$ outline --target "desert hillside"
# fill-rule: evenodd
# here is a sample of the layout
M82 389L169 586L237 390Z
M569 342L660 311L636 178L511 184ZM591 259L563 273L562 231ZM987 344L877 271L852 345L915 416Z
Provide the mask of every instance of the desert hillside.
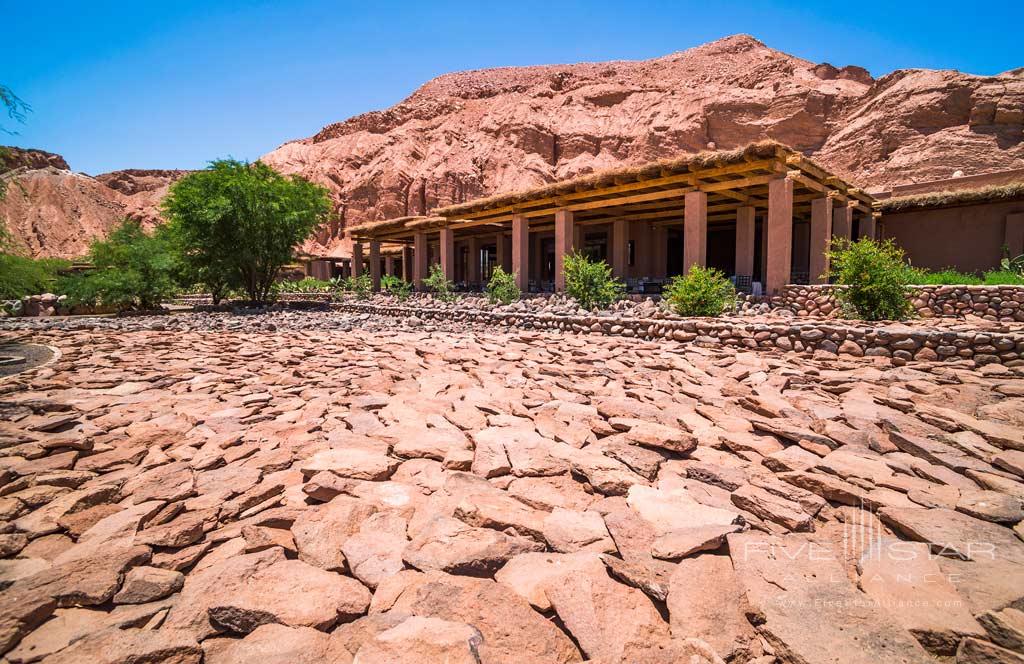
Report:
M262 158L282 172L301 174L328 187L335 198L337 218L306 244L311 252L335 255L345 252L342 228L362 221L422 213L441 205L530 186L605 168L715 147L729 148L764 138L776 139L806 153L841 175L866 187L950 177L957 169L967 174L1024 166L1024 68L987 78L953 71L901 70L874 80L864 68L813 63L769 48L750 36L738 35L652 60L502 68L446 74L428 82L401 103L327 126L311 137L286 143ZM35 185L39 198L20 202L15 196L0 208L26 243L44 253L61 253L72 245L52 245L50 237L82 237L89 220L106 215L105 201L112 187L124 212L154 222L156 205L173 175L139 176L137 170L91 178L89 196L71 173L20 177L67 179L69 185ZM149 183L140 192L134 182Z

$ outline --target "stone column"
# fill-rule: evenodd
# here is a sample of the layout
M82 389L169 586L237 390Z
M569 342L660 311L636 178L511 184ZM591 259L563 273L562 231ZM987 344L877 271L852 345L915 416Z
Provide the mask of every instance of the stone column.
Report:
M384 259L385 274L389 276L395 276L395 272L394 255L387 255Z
M361 276L363 269L363 245L360 243L354 243L352 250L352 276L357 277Z
M832 233L833 200L829 195L821 198L813 199L811 203L809 274L809 283L814 284L828 283L824 275L829 271L829 262L827 254Z
M684 227L684 274L689 272L692 265L706 266L707 210L707 193L699 191L693 191L685 194Z
M480 243L479 237L474 236L469 238L467 242L468 248L467 275L467 281L471 284L479 284L481 280Z
M833 213L832 236L836 238L844 238L848 240L852 238L853 209L852 205L848 203L846 206L834 207Z
M512 219L512 268L517 286L524 292L528 292L529 278L529 236L528 219L522 215L514 215Z
M753 274L755 251L755 208L747 206L737 208L735 258L735 271L737 276L750 276L753 282L754 278Z
M565 290L565 276L564 272L565 256L573 251L574 244L575 228L573 212L566 210L558 210L555 214L555 291L560 292Z
M1008 214L1005 221L1004 242L1012 259L1024 253L1024 213L1015 213L1013 214Z
M766 295L774 295L791 280L792 264L793 186L793 181L787 178L780 178L769 181L769 206L767 220Z
M628 221L619 219L613 222L612 227L612 265L613 275L618 278L623 278L627 277L628 264Z
M371 241L369 244L369 266L373 292L379 292L381 285L381 278L380 241Z
M439 232L439 243L440 263L444 274L449 281L455 281L455 275L454 236L452 228L442 228Z
M414 236L414 260L413 277L414 285L417 290L424 290L423 281L426 277L428 272L428 251L427 238L425 232L417 232Z

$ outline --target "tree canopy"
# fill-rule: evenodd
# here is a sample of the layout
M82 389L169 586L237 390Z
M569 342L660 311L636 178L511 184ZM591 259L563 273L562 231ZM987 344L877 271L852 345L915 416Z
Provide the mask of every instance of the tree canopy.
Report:
M169 220L168 233L181 252L183 264L193 276L218 294L232 286L241 285L253 302L265 302L280 268L292 260L294 248L311 234L330 215L331 205L327 190L298 176L283 176L261 162L250 163L227 159L212 162L208 168L188 175L176 182L163 202L163 214Z

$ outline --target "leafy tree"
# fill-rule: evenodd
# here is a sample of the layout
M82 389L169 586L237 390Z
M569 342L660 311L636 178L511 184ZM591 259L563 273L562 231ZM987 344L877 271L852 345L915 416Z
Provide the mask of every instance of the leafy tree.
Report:
M252 302L265 303L280 269L292 260L294 247L309 236L314 229L328 218L331 206L327 190L298 176L283 176L261 162L249 163L229 159L213 161L209 168L187 175L175 183L163 203L163 212L182 255L182 261L210 286L226 289L239 283Z
M94 241L88 253L88 260L94 266L91 271L65 278L59 285L72 304L111 306L121 309L154 309L178 290L174 277L177 267L172 245L165 233L147 234L137 221L129 219L114 229L107 239Z
M450 302L455 300L454 285L445 275L440 263L436 263L430 266L428 277L423 280L424 285L439 299L445 302Z
M576 300L584 309L605 308L623 297L625 290L625 285L614 277L610 266L603 261L594 261L582 253L574 252L565 257L564 266L566 292Z
M879 242L865 237L853 243L844 238L835 238L829 250L831 273L837 283L847 288L837 290L837 295L846 310L855 315L868 320L902 320L908 318L913 310L907 294L915 275L906 261L905 252L890 240Z
M514 273L505 272L501 266L495 266L490 279L486 287L486 291L489 301L493 304L499 302L506 305L521 298L521 291L516 284Z
M68 262L58 259L36 259L11 253L0 253L0 299L12 300L21 298L27 295L36 295L54 290L60 271L68 267Z
M18 123L24 123L27 113L31 112L31 107L21 99L7 86L0 84L0 107L6 110L8 118ZM0 146L0 201L6 196L7 181L2 175L5 170L4 166L9 156L9 149ZM0 124L0 133L11 135L17 134L17 132ZM2 242L3 238L0 238L0 249L2 249ZM6 229L2 229L5 234Z
M726 308L732 308L735 304L736 295L734 286L722 272L716 269L693 265L686 275L678 275L673 278L665 292L665 297L670 307L678 314L684 316L720 316Z

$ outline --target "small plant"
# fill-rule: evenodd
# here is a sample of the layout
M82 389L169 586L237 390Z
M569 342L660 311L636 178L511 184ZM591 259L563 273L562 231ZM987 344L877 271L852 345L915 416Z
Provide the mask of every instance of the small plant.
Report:
M372 279L368 273L364 272L358 276L350 278L351 290L358 300L368 300L372 292Z
M412 290L412 284L394 275L384 275L381 279L381 287L383 291L395 297L400 301L405 301L410 297Z
M521 298L521 292L516 282L514 273L505 272L501 266L496 266L486 287L486 291L489 301L493 304L500 302L507 305Z
M276 293L326 293L331 292L333 286L332 282L320 280L313 277L306 277L297 281L276 281L272 290Z
M443 270L440 264L436 263L430 266L429 275L423 282L426 287L439 299L446 302L450 302L455 300L454 285L445 275Z
M847 288L837 290L837 295L847 311L866 320L903 320L910 316L913 310L907 295L914 274L906 262L904 251L889 240L880 242L865 238L852 242L844 238L835 238L830 248L831 273L837 283Z
M716 269L694 265L686 275L678 275L672 279L665 293L665 298L673 311L682 316L719 316L727 309L731 310L735 306L736 292L734 286L722 272Z
M1008 249L1004 249L1006 255L1001 261L1000 267L1002 272L1008 272L1016 274L1019 280L1024 280L1024 254L1011 258L1009 255Z
M604 261L596 262L578 251L565 256L564 267L566 292L578 302L583 309L605 308L623 297L625 290L625 285L614 277L611 269Z

